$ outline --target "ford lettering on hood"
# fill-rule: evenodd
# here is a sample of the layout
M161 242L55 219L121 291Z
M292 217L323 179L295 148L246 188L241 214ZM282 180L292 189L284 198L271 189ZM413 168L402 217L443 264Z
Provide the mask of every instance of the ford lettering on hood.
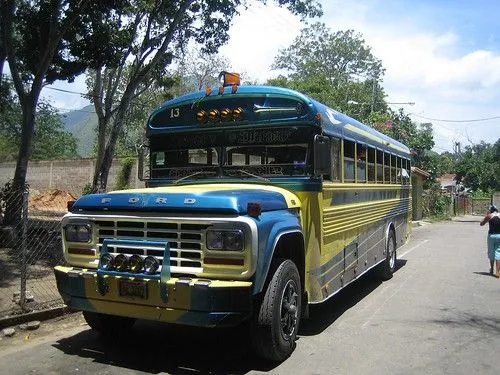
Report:
M204 211L215 211L238 214L246 214L248 203L260 203L263 212L291 208L300 206L298 198L292 193L287 190L276 187L256 185L250 186L236 186L232 184L206 184L193 187L165 187L129 190L98 194L84 195L75 202L72 208L72 212L85 211L171 211L189 209Z

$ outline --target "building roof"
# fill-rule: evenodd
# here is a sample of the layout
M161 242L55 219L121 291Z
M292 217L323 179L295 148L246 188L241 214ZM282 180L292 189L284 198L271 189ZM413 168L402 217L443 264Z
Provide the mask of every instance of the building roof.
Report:
M411 172L422 176L426 178L430 177L430 173L417 167L413 166L411 168Z
M444 174L438 178L439 181L442 187L449 186L456 186L456 175L454 174Z

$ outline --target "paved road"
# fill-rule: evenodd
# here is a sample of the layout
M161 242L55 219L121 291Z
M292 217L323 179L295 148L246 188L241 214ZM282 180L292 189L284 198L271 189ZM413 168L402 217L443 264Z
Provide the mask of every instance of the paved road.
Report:
M303 323L297 348L290 358L278 366L269 366L250 357L244 333L237 329L218 331L189 329L144 322L137 324L130 336L117 342L103 341L85 325L79 313L61 319L43 323L40 329L29 334L18 334L13 338L3 338L0 342L0 374L137 374L141 373L210 374L399 374L499 374L500 326L500 280L488 275L488 263L485 250L486 228L478 226L478 217L464 217L459 221L430 224L414 229L411 242L399 250L399 267L392 280L381 284L370 278L365 278L348 287L326 303L312 308L312 319Z

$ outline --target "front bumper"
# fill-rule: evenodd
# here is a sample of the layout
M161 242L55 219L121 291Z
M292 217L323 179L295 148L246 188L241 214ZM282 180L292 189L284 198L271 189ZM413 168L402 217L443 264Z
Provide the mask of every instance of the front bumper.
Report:
M120 275L98 275L97 270L58 266L54 270L58 289L65 303L70 307L74 309L128 317L173 323L185 325L210 327L223 326L234 326L248 318L252 311L252 282L211 280L192 278L169 278L162 288L160 280L124 276ZM120 285L125 280L140 281L146 291L141 297L124 297L120 291Z

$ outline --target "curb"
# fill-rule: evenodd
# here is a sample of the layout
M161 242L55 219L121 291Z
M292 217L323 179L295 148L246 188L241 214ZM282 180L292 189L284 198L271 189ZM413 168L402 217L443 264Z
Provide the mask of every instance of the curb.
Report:
M15 326L24 323L36 320L43 321L47 320L64 315L70 313L77 312L67 306L62 306L58 307L19 315L2 318L0 320L0 330L9 327Z

